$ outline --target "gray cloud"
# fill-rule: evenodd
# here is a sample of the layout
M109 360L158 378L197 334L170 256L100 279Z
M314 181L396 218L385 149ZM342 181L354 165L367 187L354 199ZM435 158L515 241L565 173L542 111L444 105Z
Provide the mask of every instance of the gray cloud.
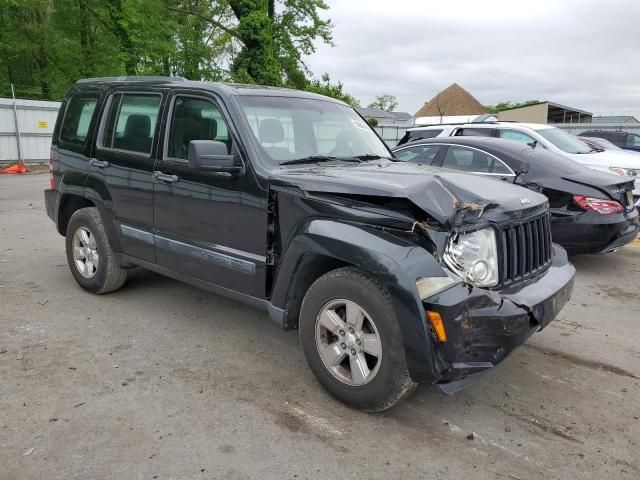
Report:
M640 3L636 0L601 1L589 0L538 1L525 7L523 2L462 0L443 6L431 2L402 0L393 2L379 0L340 2L331 0L329 15L334 23L335 47L319 45L316 53L308 59L309 68L317 75L327 71L334 80L343 81L346 90L366 104L379 94L388 93L398 96L399 109L414 113L424 102L453 82L459 83L483 103L490 104L502 101L549 100L601 114L632 114L640 117L640 91L638 55L640 44L638 25L640 18Z

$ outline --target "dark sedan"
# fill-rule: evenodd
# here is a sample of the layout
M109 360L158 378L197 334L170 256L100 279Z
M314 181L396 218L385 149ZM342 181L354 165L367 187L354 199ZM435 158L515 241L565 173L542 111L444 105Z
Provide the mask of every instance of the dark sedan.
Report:
M634 186L633 179L593 170L549 151L538 145L493 138L475 137L450 137L418 140L393 149L395 156L403 161L463 171L493 177L518 184L548 197L552 216L552 239L573 254L589 254L610 252L632 241L639 231L638 212L634 206L632 193Z

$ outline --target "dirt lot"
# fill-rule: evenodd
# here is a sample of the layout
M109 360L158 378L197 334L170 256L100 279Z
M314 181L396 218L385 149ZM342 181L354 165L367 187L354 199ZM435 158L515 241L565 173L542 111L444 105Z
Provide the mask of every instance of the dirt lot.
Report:
M435 387L423 386L395 410L372 416L348 409L325 394L308 371L295 332L283 332L260 311L140 269L134 270L125 288L113 294L95 297L80 290L68 272L63 241L44 212L42 192L48 182L47 174L0 178L0 479L282 479L286 478L521 479L639 479L640 471L640 243L606 256L573 258L578 272L574 296L559 318L476 385L453 397L444 397Z

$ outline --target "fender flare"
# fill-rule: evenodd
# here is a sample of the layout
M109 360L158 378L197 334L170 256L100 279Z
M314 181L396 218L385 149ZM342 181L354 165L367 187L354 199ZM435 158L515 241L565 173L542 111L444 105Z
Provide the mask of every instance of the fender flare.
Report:
M94 204L98 210L106 233L110 244L112 248L115 252L122 252L122 249L119 236L116 229L115 218L115 214L112 197L109 187L103 180L92 175L87 175L84 183L83 192L83 197Z
M408 369L413 381L431 384L440 377L436 364L434 342L426 322L426 315L415 284L417 277L446 275L442 267L430 253L425 249L377 228L327 219L315 219L302 225L292 237L279 265L278 272L273 285L271 304L286 311L288 307L289 294L297 279L297 271L303 266L305 254L317 254L357 267L378 278L390 293L403 341ZM298 320L285 317L285 323ZM284 327L295 328L289 324Z

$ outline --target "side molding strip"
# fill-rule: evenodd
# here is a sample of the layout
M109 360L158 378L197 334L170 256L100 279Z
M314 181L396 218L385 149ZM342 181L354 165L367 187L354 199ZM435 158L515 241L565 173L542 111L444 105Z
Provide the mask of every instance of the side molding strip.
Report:
M149 232L128 226L129 225L120 224L120 228L123 235L133 238L152 245L154 244L154 235Z
M228 253L247 257L255 261L247 260L242 259L213 250L199 247L145 231L121 223L120 228L123 235L130 237L155 246L167 250L183 255L192 257L226 268L250 275L255 275L256 269L256 261L265 263L267 258L250 253L222 246L217 246L219 249Z

